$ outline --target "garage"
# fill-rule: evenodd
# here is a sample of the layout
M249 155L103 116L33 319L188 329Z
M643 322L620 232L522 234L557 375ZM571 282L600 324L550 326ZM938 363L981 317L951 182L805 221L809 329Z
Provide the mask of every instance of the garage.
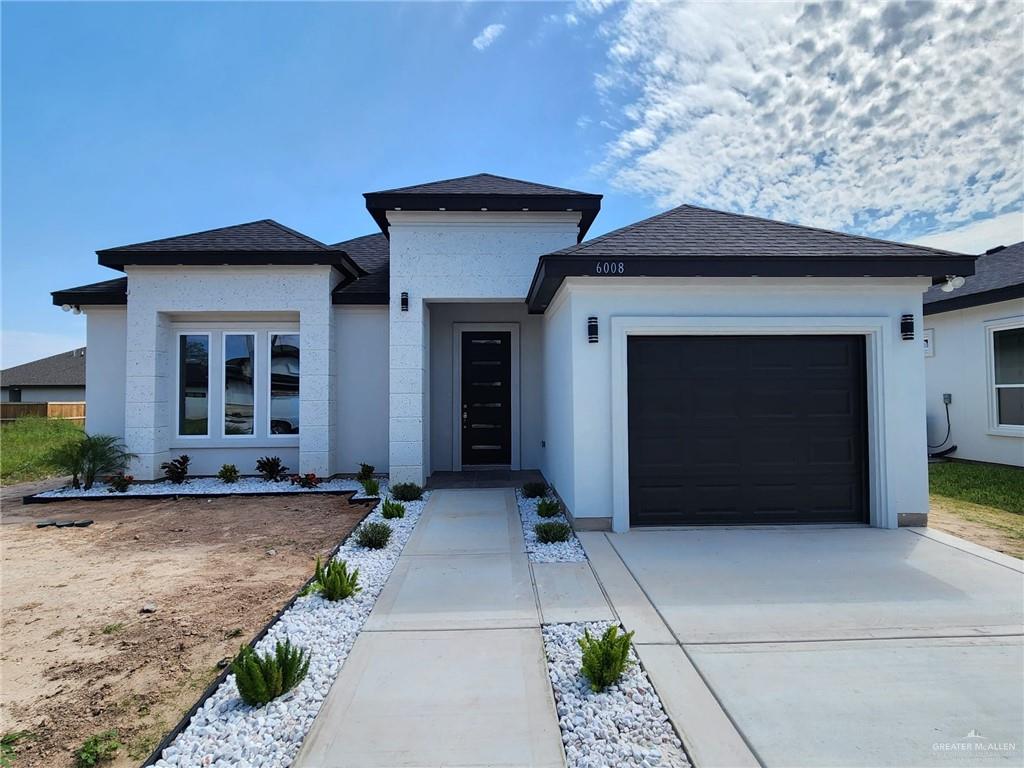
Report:
M868 523L865 340L861 335L758 336L630 335L627 347L629 485L629 524L638 526L669 525L815 523Z

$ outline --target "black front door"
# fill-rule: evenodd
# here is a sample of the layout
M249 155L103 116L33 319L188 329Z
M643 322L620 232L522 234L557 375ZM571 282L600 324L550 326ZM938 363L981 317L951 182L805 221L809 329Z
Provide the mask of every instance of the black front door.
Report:
M461 364L461 458L463 466L478 465L511 465L511 333L507 331L464 331L462 335Z

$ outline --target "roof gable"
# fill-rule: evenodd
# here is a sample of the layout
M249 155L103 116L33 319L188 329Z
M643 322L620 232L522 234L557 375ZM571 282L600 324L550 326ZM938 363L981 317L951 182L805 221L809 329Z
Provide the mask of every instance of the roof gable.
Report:
M85 361L86 347L76 349L6 369L0 372L0 383L3 387L18 386L70 386L85 387Z

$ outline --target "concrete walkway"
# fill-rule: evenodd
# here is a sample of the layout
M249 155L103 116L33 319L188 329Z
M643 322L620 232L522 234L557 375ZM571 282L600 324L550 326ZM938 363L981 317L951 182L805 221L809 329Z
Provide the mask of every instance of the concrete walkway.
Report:
M319 768L390 766L564 766L564 757L540 633L541 611L525 549L513 490L437 490L435 491L300 751L294 765ZM575 595L547 592L548 609L558 614L569 609L563 599L575 599ZM582 591L593 604L596 585L577 578L568 592ZM609 614L607 604L596 603L592 610Z

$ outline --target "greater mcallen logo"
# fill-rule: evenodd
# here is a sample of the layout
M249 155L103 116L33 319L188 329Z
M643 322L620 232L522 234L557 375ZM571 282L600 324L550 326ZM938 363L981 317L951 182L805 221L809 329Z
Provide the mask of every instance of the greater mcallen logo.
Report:
M933 744L933 751L962 753L967 752L975 753L982 752L1011 752L1016 750L1018 745L1014 742L994 742L988 739L976 729L971 729L961 740L950 742L937 742Z

